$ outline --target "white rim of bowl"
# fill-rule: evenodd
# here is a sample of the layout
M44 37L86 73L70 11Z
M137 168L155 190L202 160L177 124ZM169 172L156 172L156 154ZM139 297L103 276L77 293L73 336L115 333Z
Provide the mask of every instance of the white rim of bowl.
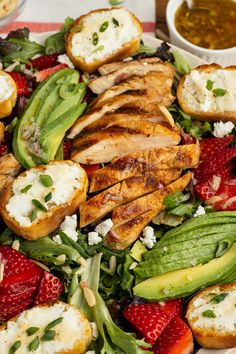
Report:
M186 45L187 45L193 49L197 50L205 54L209 53L210 54L226 54L235 50L236 50L236 46L228 48L215 50L202 47L196 45L190 42L183 37L177 30L175 26L174 20L176 11L177 11L178 7L174 10L174 14L172 14L173 10L172 7L176 0L169 0L167 5L166 12L166 18L168 27L173 31L177 38L181 41Z
M0 21L3 20L5 21L6 20L9 18L10 18L16 14L17 14L18 11L22 11L22 9L25 4L26 0L23 0L19 1L19 3L16 8L13 8L15 9L7 14L7 15L0 18Z

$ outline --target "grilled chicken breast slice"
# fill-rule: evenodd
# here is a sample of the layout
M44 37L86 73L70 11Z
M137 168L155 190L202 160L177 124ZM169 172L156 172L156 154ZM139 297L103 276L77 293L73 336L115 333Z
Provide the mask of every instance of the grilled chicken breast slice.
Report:
M9 183L10 184L19 173L20 172L22 167L14 157L13 154L7 154L0 157L0 196Z
M144 58L135 60L123 61L114 62L105 64L99 67L98 72L99 70L100 75L105 75L118 70L125 67L129 66L133 66L134 62L135 64L140 63L155 63L162 62L160 58L156 57L151 57L153 58Z
M87 164L93 164L110 162L111 160L145 148L158 148L166 146L177 145L180 140L180 132L176 129L170 129L166 126L156 123L143 120L133 121L133 123L130 119L129 123L116 125L81 138L78 138L74 140L71 159L76 162Z
M175 169L168 169L166 170L157 170L155 174L147 176L137 176L131 177L122 182L119 183L96 195L80 205L80 227L83 227L97 220L105 215L111 211L116 207L124 204L160 188L163 188L163 185L167 185L178 178L181 174L181 170Z
M123 67L115 71L108 74L95 79L90 82L88 86L95 94L100 94L111 87L120 83L125 80L134 75L141 76L145 75L150 72L156 72L170 74L174 75L175 69L167 63L165 62L153 60L154 61L145 61L141 62L135 61L126 63Z
M189 145L174 146L158 149L149 149L135 152L126 156L120 158L114 161L109 165L94 172L90 186L90 193L104 189L130 177L136 175L141 175L150 174L159 169L180 168L178 169L192 168L196 167L199 161L200 155L200 147L196 144Z
M192 174L189 172L172 183L162 189L153 192L137 199L125 205L117 207L113 211L112 216L112 220L115 228L148 211L155 211L157 215L157 213L165 209L163 202L166 197L167 196L177 191L181 191L185 189L191 179Z
M167 72L169 71L161 73L157 72L149 72L143 76L132 76L119 84L112 87L108 89L101 94L94 100L93 104L98 104L104 101L113 97L124 93L128 91L132 92L137 90L142 91L147 90L151 93L155 93L157 101L162 102L163 98L166 94L169 95L171 100L175 99L171 94L171 89L173 82L174 72Z

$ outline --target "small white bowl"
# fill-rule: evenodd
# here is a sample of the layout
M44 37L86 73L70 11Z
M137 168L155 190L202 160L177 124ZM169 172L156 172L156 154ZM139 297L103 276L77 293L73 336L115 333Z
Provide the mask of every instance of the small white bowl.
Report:
M206 61L210 63L217 63L223 66L236 65L236 47L229 48L220 50L214 50L203 48L193 44L188 41L176 30L175 23L175 17L176 11L179 7L185 0L169 0L166 11L166 15L167 23L169 31L171 43L184 49L200 57Z

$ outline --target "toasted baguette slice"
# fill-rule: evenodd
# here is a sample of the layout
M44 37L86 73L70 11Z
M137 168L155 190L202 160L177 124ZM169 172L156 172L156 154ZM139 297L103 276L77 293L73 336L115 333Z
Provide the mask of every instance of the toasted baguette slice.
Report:
M236 347L236 331L235 326L236 314L236 310L235 306L236 302L236 283L227 283L229 284L218 285L209 287L200 292L195 296L193 297L188 306L186 316L190 326L199 344L206 348L211 348L220 349ZM212 311L210 315L206 313L204 313L209 310ZM216 297L219 295L223 297Z
M71 161L52 161L47 165L43 165L32 168L22 173L7 187L2 196L0 202L0 212L7 225L17 234L27 239L34 240L48 235L57 229L66 215L71 215L75 213L81 203L85 201L88 184L87 176L84 170L77 164ZM42 182L39 176L47 175L46 179L51 179L53 185L45 186Z
M8 116L11 114L12 110L15 105L17 97L17 90L15 82L9 74L5 72L1 71L0 72L0 118L3 118Z
M101 9L89 12L88 14L82 16L75 20L66 38L66 50L68 55L74 64L85 72L91 73L97 70L103 64L119 60L132 55L138 50L142 34L142 26L139 20L130 12L124 8L114 8L110 9Z
M219 120L236 122L236 66L224 68L216 64L211 64L209 65L202 65L193 70L182 78L178 86L177 93L177 98L182 110L192 116L200 120L204 120L219 121Z
M44 334L45 327L55 320L62 318L62 321L53 327L52 330L55 330L56 334L55 338L50 341L39 340L39 345L37 349L33 350L33 354L38 354L42 353L47 354L84 354L86 351L92 340L92 332L90 324L87 318L77 309L73 306L59 301L56 302L40 305L24 311L19 315L0 326L0 353L10 353L9 349L16 341L20 339L21 345L17 351L22 354L30 352L28 348L29 345L37 336L41 339ZM40 329L34 335L28 336L26 330L31 327L36 327Z

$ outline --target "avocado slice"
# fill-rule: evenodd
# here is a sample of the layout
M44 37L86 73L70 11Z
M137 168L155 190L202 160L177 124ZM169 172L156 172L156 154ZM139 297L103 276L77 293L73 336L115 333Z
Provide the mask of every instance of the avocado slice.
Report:
M142 261L142 257L143 253L147 251L147 248L142 244L140 240L137 240L134 244L131 250L130 256L136 260L137 262L141 262Z
M157 301L168 299L178 298L191 295L200 289L210 285L225 282L235 274L236 270L236 244L233 244L229 250L224 255L209 262L203 265L199 265L195 267L173 271L154 277L148 279L136 285L133 289L134 295L151 300L159 300Z

